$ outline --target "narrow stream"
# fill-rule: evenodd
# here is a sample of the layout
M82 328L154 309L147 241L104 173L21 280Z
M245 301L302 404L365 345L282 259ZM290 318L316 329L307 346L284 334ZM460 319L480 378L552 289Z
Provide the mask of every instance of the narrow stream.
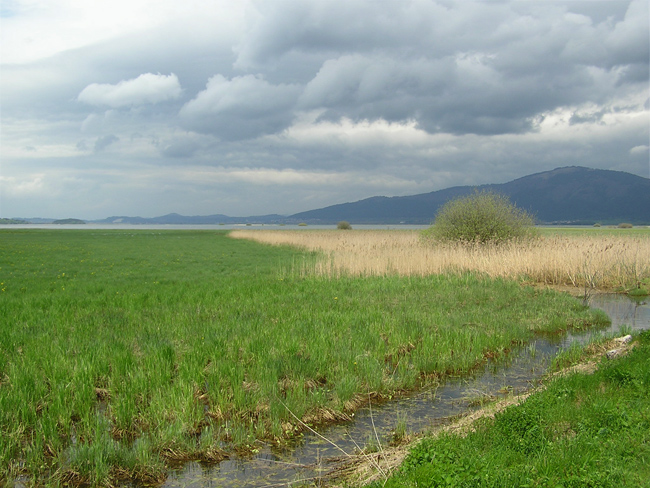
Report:
M613 321L609 328L575 335L567 334L554 340L538 339L497 362L488 362L483 369L462 377L450 378L443 384L434 389L419 391L410 396L362 409L356 413L353 422L327 427L320 432L328 441L308 432L300 441L285 449L266 447L253 457L243 458L234 457L217 465L205 466L198 463L188 463L181 469L170 472L164 488L186 487L191 488L216 487L267 487L300 485L302 480L307 484L318 479L320 473L328 470L327 459L341 456L371 444L377 447L377 437L381 444L388 443L392 433L399 424L409 432L419 432L443 422L449 417L470 411L483 399L521 392L532 385L543 376L555 355L575 341L587 342L593 333L618 333L623 325L626 332L650 328L650 300L633 300L623 295L594 295L590 300L590 306L604 310Z

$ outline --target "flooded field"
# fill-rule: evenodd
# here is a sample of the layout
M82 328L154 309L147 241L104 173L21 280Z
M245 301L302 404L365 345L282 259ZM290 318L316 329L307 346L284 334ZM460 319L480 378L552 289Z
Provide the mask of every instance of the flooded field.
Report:
M256 455L244 458L235 457L212 466L190 463L179 469L171 472L164 486L168 488L231 487L261 487L288 486L318 482L319 478L332 469L333 462L368 446L376 448L389 443L396 429L415 433L446 422L449 418L480 407L482 401L522 392L535 384L546 372L554 356L561 350L568 347L575 341L585 342L595 333L610 334L619 332L623 326L626 332L650 328L650 306L647 300L632 300L625 296L604 294L590 297L590 306L604 310L613 321L608 329L573 335L569 334L550 339L539 339L516 350L506 357L497 361L489 360L482 369L466 376L449 379L437 388L423 391L378 405L372 405L357 412L352 422L326 428L318 434L308 433L293 446L281 450L261 445Z

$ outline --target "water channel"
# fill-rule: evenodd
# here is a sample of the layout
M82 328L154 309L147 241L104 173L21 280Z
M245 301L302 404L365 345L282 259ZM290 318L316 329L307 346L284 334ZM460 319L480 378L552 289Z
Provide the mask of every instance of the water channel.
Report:
M595 333L622 335L631 331L650 328L650 300L634 300L622 295L595 295L590 298L590 306L604 310L613 321L609 328L575 335L568 334L554 339L538 339L496 362L488 362L485 367L471 375L449 379L437 388L422 391L379 405L370 406L357 412L353 421L325 428L320 433L326 440L310 432L289 448L262 447L257 455L244 458L233 457L216 465L208 466L190 462L181 469L170 472L164 488L247 487L272 487L300 485L302 481L317 480L321 473L329 469L327 459L342 457L342 451L350 453L371 443L387 443L398 422L410 432L420 432L444 422L447 418L473 410L477 399L520 393L535 384L544 374L556 354L576 341L585 342Z

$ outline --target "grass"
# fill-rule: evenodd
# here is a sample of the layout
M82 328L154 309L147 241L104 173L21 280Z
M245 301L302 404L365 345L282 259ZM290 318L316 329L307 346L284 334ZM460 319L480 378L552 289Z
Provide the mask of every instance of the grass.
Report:
M314 268L320 257L318 253L231 239L224 231L177 231L17 230L0 231L0 482L11 484L17 476L42 485L73 484L110 485L126 479L148 484L163 481L167 467L184 460L218 461L234 451L253 451L260 441L278 443L304 430L303 422L311 425L345 418L368 399L398 394L451 372L462 373L541 332L588 327L608 320L570 297L547 290L524 287L514 281L467 272L420 276L305 276L297 270Z
M464 435L447 432L434 437L426 437L413 447L396 473L391 477L368 485L374 487L496 487L507 486L620 487L644 487L650 478L650 331L641 332L637 346L627 356L613 361L603 360L594 374L575 373L561 376L550 382L544 390L528 397L525 402L507 408L491 418L485 417L473 424L473 429Z
M324 253L324 258L305 266L304 273L328 276L354 275L359 276L396 274L426 276L431 274L473 272L483 273L490 277L515 279L529 284L562 285L576 288L621 291L650 288L650 229L628 229L590 228L585 229L543 228L539 239L493 245L434 244L422 239L419 231L365 231L355 230L344 233L321 231L235 231L231 236L279 245L289 245Z

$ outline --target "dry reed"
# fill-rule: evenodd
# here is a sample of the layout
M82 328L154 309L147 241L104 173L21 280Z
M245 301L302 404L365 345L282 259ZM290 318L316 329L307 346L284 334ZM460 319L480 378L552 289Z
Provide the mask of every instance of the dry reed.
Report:
M517 278L527 282L557 286L561 285L608 290L634 287L644 280L650 278L650 239L642 236L587 235L566 236L558 235L545 236L530 241L491 245L435 244L421 240L419 231L328 231L239 230L231 232L230 237L249 239L274 245L288 245L323 253L323 257L312 264L302 266L301 272L336 277L344 274L357 276L397 274L402 275L424 275L474 271L493 277Z

